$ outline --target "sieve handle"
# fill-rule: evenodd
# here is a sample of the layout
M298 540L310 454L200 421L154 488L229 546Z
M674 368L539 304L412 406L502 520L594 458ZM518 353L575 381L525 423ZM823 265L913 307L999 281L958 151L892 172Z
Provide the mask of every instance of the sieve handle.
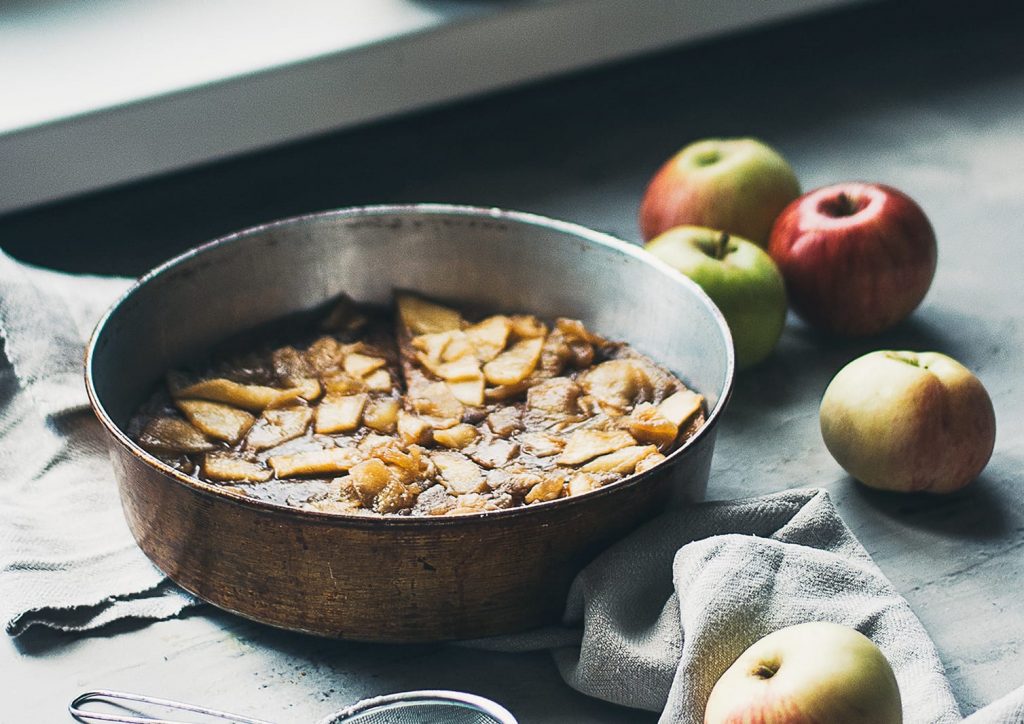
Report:
M183 711L229 721L238 724L272 724L266 721L242 716L176 701L135 694L105 690L84 692L74 699L69 706L69 713L80 722L116 722L124 724L189 724L180 721L150 716L133 708L124 707L124 702L162 707L167 709ZM135 715L97 712L83 710L83 705L94 702L106 702L121 706L127 712L134 712Z

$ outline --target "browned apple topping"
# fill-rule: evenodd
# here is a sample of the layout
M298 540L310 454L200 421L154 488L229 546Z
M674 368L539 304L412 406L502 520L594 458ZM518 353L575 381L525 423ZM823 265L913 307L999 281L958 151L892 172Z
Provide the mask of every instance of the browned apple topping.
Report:
M289 335L288 343L260 351L239 344L240 355L222 357L197 372L169 372L166 391L159 391L137 414L129 428L140 445L169 464L197 478L263 500L334 514L437 515L474 514L582 495L654 467L700 428L705 415L703 398L665 370L627 346L596 335L578 320L557 317L552 324L530 314L501 314L472 318L452 307L406 293L396 295L395 315L341 300L312 336Z
M176 404L188 420L201 432L209 437L233 444L238 442L255 422L255 418L249 413L220 403L216 403L203 400L176 400Z
M433 440L444 447L460 449L464 448L475 441L479 437L480 433L475 426L465 423L461 423L450 428L443 430L435 430L433 433Z
M583 464L592 459L636 444L636 440L627 432L620 430L607 431L587 429L578 429L570 435L562 453L557 459L558 464L571 466Z
M533 337L520 340L486 364L482 369L487 382L496 385L514 385L525 380L535 369L539 361L544 341L543 337Z
M216 449L216 444L210 440L201 432L189 423L181 419L165 417L151 418L143 428L139 436L139 441L142 446L154 452L173 453L197 453Z
M221 378L201 381L178 391L176 396L180 398L191 398L219 402L254 412L260 412L267 407L286 399L291 400L303 396L303 392L312 392L307 388L303 390L297 387L283 390L261 385L245 385ZM313 397L319 392L319 385L317 385Z
M302 436L308 428L313 416L313 411L309 407L298 406L292 407L266 410L250 429L245 439L245 447L256 451L265 450Z
M461 329L464 322L461 316L456 310L433 303L415 295L407 294L399 294L396 299L400 319L402 323L411 333L416 335L434 333L438 333Z
M278 478L283 478L332 474L349 470L365 458L357 448L335 448L293 454L272 456L266 460Z
M368 394L362 393L349 395L345 394L329 393L316 408L315 432L320 433L328 433L351 432L359 428L362 422L363 412L368 401Z
M259 464L243 459L230 453L221 452L205 454L202 465L202 474L207 478L214 481L264 482L271 478L272 472Z

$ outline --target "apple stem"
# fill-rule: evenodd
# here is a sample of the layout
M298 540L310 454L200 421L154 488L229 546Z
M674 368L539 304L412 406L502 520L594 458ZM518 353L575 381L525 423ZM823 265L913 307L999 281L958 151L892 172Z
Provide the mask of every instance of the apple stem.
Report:
M857 213L858 209L858 203L845 192L840 192L838 199L839 216L851 216Z
M911 352L907 352L891 351L892 352L887 352L885 356L892 360L902 362L915 367L923 367L918 356Z
M729 239L729 233L723 232L720 237L716 249L715 258L721 261L725 257L727 250Z

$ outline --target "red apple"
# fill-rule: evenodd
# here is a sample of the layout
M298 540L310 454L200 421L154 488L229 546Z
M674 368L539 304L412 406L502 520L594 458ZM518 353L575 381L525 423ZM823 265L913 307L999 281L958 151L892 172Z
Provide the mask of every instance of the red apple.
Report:
M834 333L853 336L876 334L903 320L920 304L931 284L937 261L937 249L934 231L922 209L911 198L896 189L880 184L849 182L821 188L804 195L785 208L775 222L767 249L782 272L792 308L808 323Z
M777 151L755 138L707 139L691 143L666 162L651 180L642 201L639 220L644 240L648 241L671 228L682 225L709 227L749 240L764 248L774 221L781 210L800 193L799 183L791 167Z
M713 688L705 709L704 724L900 724L902 720L901 698L894 674L886 658L873 642L852 628L832 623L812 622L784 628L762 638L747 649L720 678Z

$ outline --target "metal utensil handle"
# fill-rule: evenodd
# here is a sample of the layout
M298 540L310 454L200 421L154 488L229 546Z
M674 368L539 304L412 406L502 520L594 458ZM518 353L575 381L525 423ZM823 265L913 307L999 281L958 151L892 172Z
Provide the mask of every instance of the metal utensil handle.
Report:
M146 715L134 716L87 711L81 708L85 704L96 701L119 702L126 701L164 707L168 709L190 712L243 724L273 724L264 720L256 719L176 701L128 693L105 690L97 690L84 693L75 698L69 706L69 712L73 717L82 722L98 721L115 722L126 724L189 724L179 721L153 717Z

